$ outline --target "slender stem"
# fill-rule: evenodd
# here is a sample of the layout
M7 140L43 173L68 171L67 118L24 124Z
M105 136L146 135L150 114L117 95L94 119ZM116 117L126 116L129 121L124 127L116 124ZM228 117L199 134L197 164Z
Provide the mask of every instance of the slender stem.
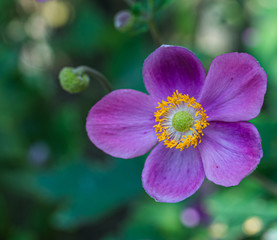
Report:
M239 52L243 52L245 51L244 47L243 38L243 34L245 30L251 27L251 14L246 6L246 4L244 0L237 0L237 1L240 6L241 11L242 21L239 25L239 27L235 30L237 31L236 35L238 36L236 40L237 40L237 49Z
M100 84L109 92L113 91L111 85L105 76L98 71L94 69L87 66L80 66L75 69L78 71L86 72L88 74L93 78L97 79Z
M147 22L150 33L155 43L158 47L162 45L162 43L159 32L158 32L157 28L153 19L154 19L154 0L148 0L149 10L150 8L148 15L149 13L148 17Z
M254 178L269 192L273 195L277 197L277 187L276 183L275 183L269 179L262 175L257 173L254 173L252 174L253 178Z
M134 3L134 1L132 0L125 0L126 3L130 6L132 6Z
M202 10L203 9L205 5L205 1L203 0L199 0L195 7L194 22L193 20L194 24L192 32L192 39L191 37L192 44L195 48L196 46L197 36L197 32L200 25Z
M153 20L152 17L147 21L147 22L149 29L150 32L153 39L155 43L158 47L162 45L162 42L160 36Z

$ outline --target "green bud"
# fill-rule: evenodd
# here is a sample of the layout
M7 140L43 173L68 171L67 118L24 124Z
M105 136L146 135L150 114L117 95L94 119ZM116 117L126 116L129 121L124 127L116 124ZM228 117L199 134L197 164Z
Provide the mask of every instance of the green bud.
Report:
M69 67L65 67L60 71L59 76L60 84L64 90L70 93L78 93L84 90L88 85L90 80L88 75L82 70L80 69L76 69Z

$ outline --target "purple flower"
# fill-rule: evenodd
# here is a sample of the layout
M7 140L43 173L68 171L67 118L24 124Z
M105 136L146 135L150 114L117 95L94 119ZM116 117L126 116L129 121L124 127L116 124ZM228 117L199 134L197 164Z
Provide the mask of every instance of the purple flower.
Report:
M182 47L162 45L145 60L143 68L143 79L149 95L133 90L127 89L113 91L98 102L90 111L87 118L86 128L89 138L98 148L115 157L124 158L133 158L144 154L153 149L146 160L142 175L143 185L147 193L158 201L165 202L177 202L185 199L197 191L206 176L210 181L223 186L235 186L246 176L256 168L262 156L261 139L255 126L247 122L258 115L262 106L266 90L267 78L266 74L257 61L251 56L245 53L229 53L217 57L212 61L207 77L203 65L193 53Z

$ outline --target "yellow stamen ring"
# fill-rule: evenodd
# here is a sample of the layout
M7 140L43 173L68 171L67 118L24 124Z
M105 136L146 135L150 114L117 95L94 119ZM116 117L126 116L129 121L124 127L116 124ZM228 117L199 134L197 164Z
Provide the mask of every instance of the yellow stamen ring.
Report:
M191 146L196 147L198 143L201 143L201 136L203 136L203 129L207 127L210 124L206 121L208 117L200 104L196 102L196 99L192 97L190 98L188 94L184 95L180 93L176 90L171 97L167 97L167 101L163 101L158 104L157 110L154 115L157 125L153 126L157 135L159 142L163 141L167 148L171 148L175 147L181 151Z

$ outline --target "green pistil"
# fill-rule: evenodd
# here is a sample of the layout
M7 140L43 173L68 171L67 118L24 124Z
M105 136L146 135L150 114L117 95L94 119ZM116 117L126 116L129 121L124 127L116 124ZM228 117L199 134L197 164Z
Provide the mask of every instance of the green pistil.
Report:
M180 111L176 113L175 113L172 119L172 125L176 131L183 132L184 132L188 130L192 127L193 123L193 118L190 113L189 113L185 111Z

